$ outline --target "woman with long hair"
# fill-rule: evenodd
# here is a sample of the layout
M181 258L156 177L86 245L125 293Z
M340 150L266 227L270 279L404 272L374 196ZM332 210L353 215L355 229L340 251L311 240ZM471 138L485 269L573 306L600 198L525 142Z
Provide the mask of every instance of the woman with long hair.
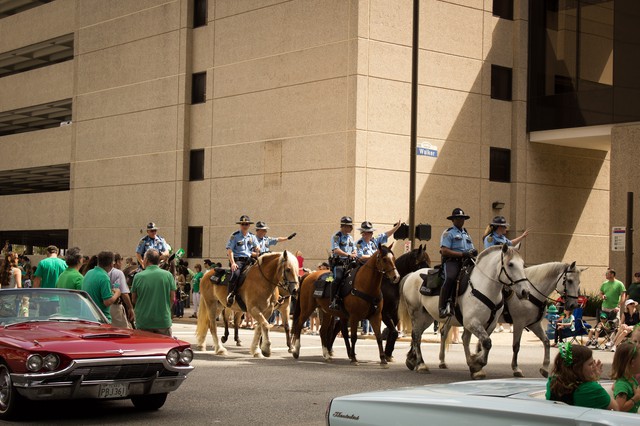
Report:
M21 271L18 267L18 254L14 252L7 252L0 268L0 284L1 288L22 288L21 277Z

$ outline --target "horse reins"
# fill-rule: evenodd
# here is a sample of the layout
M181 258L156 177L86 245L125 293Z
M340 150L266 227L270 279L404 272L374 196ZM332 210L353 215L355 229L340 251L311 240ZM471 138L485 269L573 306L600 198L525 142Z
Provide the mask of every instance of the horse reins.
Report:
M275 286L283 289L288 291L288 286L297 284L297 281L291 281L287 280L285 264L285 259L283 258L280 263L282 267L282 280L278 282L273 281L267 277L262 269L260 260L258 260L258 268L263 278L269 283Z

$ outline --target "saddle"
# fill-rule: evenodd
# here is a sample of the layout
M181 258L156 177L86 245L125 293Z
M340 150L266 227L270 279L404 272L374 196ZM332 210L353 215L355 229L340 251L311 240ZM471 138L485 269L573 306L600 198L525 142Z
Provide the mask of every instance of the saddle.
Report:
M423 280L419 290L422 295L429 296L439 296L444 282L444 268L437 264L434 269L425 274L420 274L420 276ZM471 274L475 265L471 262L463 264L456 280L456 286L457 290L455 294L459 296L465 292L469 285Z
M228 292L229 283L229 279L231 276L231 268L215 268L215 273L209 278L212 283L216 285L226 286ZM244 313L247 310L246 305L240 295L239 291L244 282L249 271L253 265L252 263L246 266L239 277L236 289L235 301Z
M330 271L321 275L314 284L313 298L323 298L328 297L329 288L334 279L333 275ZM348 271L343 279L341 287L339 290L339 299L342 299L348 295L352 291L357 271L361 268L357 265L356 267Z

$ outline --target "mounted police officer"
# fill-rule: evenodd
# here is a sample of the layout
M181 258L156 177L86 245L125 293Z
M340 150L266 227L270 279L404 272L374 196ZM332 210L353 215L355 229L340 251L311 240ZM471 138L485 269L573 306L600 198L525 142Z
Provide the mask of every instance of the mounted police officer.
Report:
M287 237L270 237L266 236L267 232L269 228L266 223L262 221L258 221L255 228L256 230L256 238L257 238L260 250L259 255L262 255L270 252L270 246L275 245L279 242L283 242L292 239L297 233L293 233Z
M332 252L331 262L333 266L333 280L330 287L330 296L331 302L329 309L338 310L339 289L344 275L344 270L353 259L355 259L357 254L354 240L350 234L353 228L352 218L348 216L341 217L340 230L332 238L331 244Z
M235 299L237 283L242 272L249 261L253 253L259 254L259 244L255 235L249 232L249 227L253 223L248 216L242 215L236 223L240 225L240 229L232 233L226 246L227 254L232 274L229 280L229 292L227 298L227 306L229 307L234 303Z
M452 315L452 310L453 298L456 285L456 280L460 270L463 260L477 256L478 253L473 244L471 238L464 227L464 221L470 218L461 208L455 208L452 213L447 219L453 221L453 226L445 230L441 237L441 245L440 250L445 277L439 301L439 311L440 317L446 317Z
M517 244L528 235L528 230L525 230L521 236L513 239L514 240L509 240L506 236L507 229L509 225L503 216L495 216L485 231L483 239L485 249L495 245L499 245L506 244L510 246Z
M144 255L146 251L152 248L157 250L160 255L168 256L170 248L171 248L161 236L157 235L157 228L155 223L151 222L147 224L146 231L147 235L140 239L139 243L136 249L136 256L138 260L138 264L144 269L145 266L144 261Z
M358 229L361 233L362 237L356 243L356 248L357 256L362 262L366 262L378 249L383 244L387 243L389 237L393 235L396 230L400 227L401 221L397 222L392 229L380 234L374 238L373 234L376 230L370 221L364 221Z

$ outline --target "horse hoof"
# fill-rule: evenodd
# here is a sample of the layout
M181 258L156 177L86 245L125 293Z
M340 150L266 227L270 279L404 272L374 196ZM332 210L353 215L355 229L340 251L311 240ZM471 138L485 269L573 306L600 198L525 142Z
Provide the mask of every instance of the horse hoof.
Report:
M227 341L227 336L223 336L222 338L221 336L221 341L222 343L226 343Z
M543 377L547 378L549 374L548 370L544 368L540 368L539 373L540 371L540 373Z
M333 357L334 355L334 351L332 350L331 349L328 353L330 357Z
M288 351L289 353L293 353L293 349L291 348L289 348Z
M236 341L236 346L239 347L242 345L241 342L242 341Z
M197 350L200 351L206 352L206 345L199 345L198 347L197 345Z
M381 362L380 364L381 368L385 369L389 369L391 367L387 364L389 363L384 362L386 363Z
M440 369L448 369L448 368L447 364L443 362L444 363L440 363L439 366Z
M486 377L486 373L483 371L477 371L479 372L472 373L471 376L473 380L478 380L487 378Z
M353 366L359 366L359 362L356 360L352 360L350 364Z
M393 362L395 361L393 356L387 355L385 355L385 359L389 362Z
M215 352L216 355L224 355L226 356L227 354L227 350L223 348L221 348L216 351Z
M416 368L416 372L423 374L431 373L430 372L429 367L424 364L422 364Z
M294 358L294 359L298 359L299 357L299 353L297 352L292 352L292 354Z
M521 370L517 370L513 372L513 376L516 377L521 378L525 377L522 371Z
M256 358L263 359L264 357L264 355L260 352L258 351L253 354L253 357Z
M412 371L416 368L414 367L416 367L414 362L406 361L405 364L408 369Z

